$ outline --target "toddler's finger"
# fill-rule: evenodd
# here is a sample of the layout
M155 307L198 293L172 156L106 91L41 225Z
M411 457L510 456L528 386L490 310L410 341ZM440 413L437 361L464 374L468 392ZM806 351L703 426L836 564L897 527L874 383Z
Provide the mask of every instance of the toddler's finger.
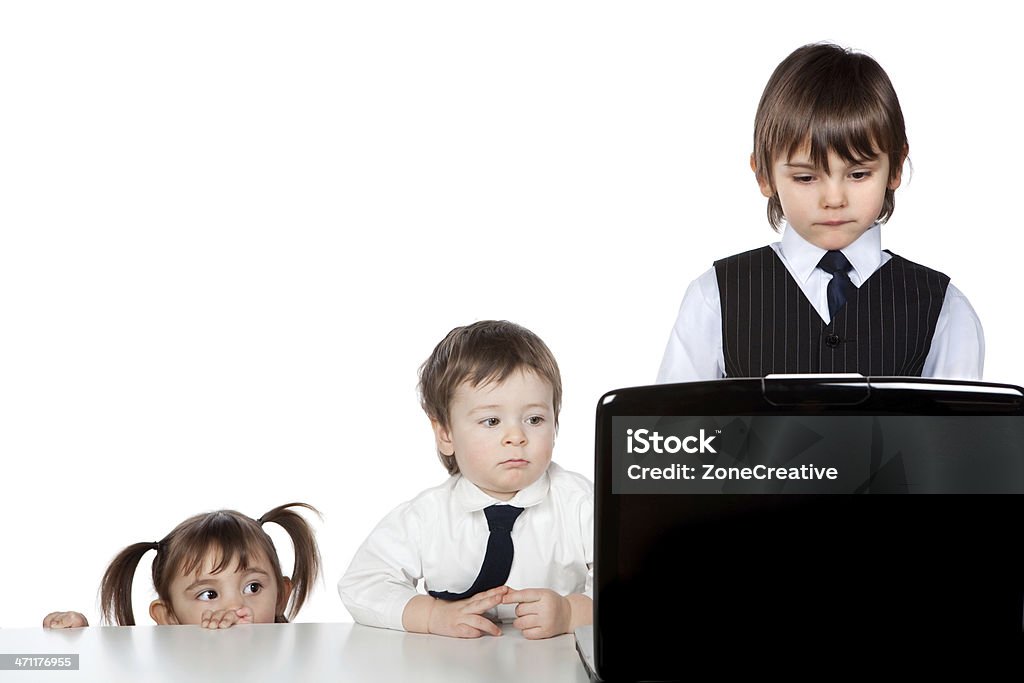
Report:
M498 596L502 596L506 594L510 589L506 586L500 586L477 594L472 597L479 598L488 598Z
M481 632L481 634L488 634L494 636L502 636L501 628L496 624L488 619L479 615L467 615L463 623Z
M535 626L535 627L523 629L522 632L523 636L527 639L533 640L538 639L543 639L549 637L549 635L546 629L540 626Z
M504 594L502 602L506 604L528 602L534 602L540 599L542 593L535 589L524 589L520 590L511 590Z
M474 612L485 611L503 603L503 594L497 593L491 594L479 594L473 598L468 604Z
M221 629L229 628L237 623L238 623L238 619L234 612L229 611L222 617L218 625L218 628Z
M522 631L530 629L536 628L542 625L541 619L537 615L531 614L516 619L512 622L512 626Z
M540 607L538 602L521 602L516 605L515 612L516 616L519 617L539 613Z
M206 628L213 629L217 629L222 628L221 624L228 615L233 615L233 610L217 610L215 611L204 612L203 619L201 625Z
M44 619L43 626L46 628L76 628L88 626L88 622L86 618L83 614L72 611L66 612L55 612L51 613Z

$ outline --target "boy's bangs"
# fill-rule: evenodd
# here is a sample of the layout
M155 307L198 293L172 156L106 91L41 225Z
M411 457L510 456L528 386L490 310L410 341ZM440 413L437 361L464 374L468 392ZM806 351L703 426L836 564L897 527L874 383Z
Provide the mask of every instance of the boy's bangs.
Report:
M466 381L474 388L502 382L517 371L531 371L537 373L536 369L518 362L511 358L503 358L493 362L483 363L474 368L469 374Z
M825 108L809 112L801 129L791 131L788 142L783 148L788 150L788 161L809 143L809 154L811 162L817 168L830 172L828 160L829 153L833 152L847 162L853 164L866 162L892 152L891 146L894 135L887 133L882 112L858 110L856 104L852 111L831 111Z

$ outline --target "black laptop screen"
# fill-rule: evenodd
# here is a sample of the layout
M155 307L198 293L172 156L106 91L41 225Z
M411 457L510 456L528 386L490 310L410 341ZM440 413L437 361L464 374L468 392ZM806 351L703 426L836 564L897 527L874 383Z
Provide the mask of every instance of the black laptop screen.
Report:
M906 381L850 382L847 395L834 382L819 388L809 379L774 387L759 380L725 381L631 389L608 393L598 408L596 480L595 659L601 677L626 680L671 680L687 676L687 650L799 645L824 637L855 650L921 633L1021 634L1024 617L1024 560L1020 551L1024 514L1024 419L1020 389Z

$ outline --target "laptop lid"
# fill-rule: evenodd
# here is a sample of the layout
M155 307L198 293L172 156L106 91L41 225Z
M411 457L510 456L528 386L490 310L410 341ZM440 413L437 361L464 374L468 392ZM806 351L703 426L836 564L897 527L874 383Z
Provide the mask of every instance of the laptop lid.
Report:
M979 635L1020 639L1024 622L1024 563L1018 550L1024 514L1024 391L1016 386L899 378L781 376L620 389L604 395L597 409L595 481L596 499L594 664L597 676L605 680L671 680L683 678L701 653L728 651L741 654L765 648L800 648L818 640L862 654L883 643L887 650L907 637Z

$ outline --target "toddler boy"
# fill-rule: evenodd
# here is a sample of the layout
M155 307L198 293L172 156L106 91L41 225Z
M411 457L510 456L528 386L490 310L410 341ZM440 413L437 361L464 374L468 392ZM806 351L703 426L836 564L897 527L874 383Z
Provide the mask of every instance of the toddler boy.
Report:
M342 600L357 622L367 625L465 638L502 634L493 620L509 621L529 639L545 638L570 632L592 621L593 489L590 481L551 462L561 398L560 370L547 346L529 330L505 321L484 321L450 331L419 370L421 402L433 428L438 454L451 477L396 508L370 533L338 585ZM421 579L428 593L416 591Z

